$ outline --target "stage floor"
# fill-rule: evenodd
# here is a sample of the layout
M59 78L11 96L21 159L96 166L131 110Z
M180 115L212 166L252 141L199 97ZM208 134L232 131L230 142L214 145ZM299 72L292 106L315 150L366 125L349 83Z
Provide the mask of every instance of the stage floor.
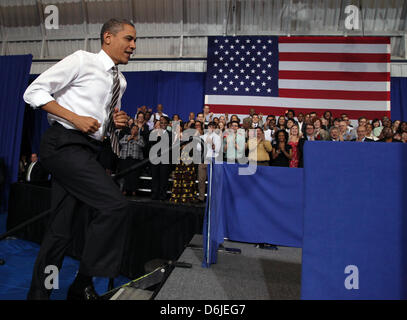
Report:
M180 268L175 268L154 300L283 300L295 300L300 299L301 278L301 248L283 247L279 246L277 250L272 250L256 248L254 244L225 241L224 247L241 249L241 254L234 254L222 252L218 252L218 263L213 265L209 268L202 268L203 250L187 247L177 261L192 263L192 268L188 269ZM190 243L196 245L202 245L202 235L195 235Z

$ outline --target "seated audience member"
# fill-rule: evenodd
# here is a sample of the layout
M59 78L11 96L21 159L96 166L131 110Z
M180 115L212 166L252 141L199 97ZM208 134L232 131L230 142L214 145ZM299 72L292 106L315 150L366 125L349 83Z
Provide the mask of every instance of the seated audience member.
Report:
M224 144L223 143L224 149L225 157L228 162L233 163L237 162L245 156L245 132L243 129L239 129L239 123L236 121L231 121L231 128L225 133Z
M342 120L346 122L347 126L347 129L350 133L354 128L350 121L349 117L345 114L342 115Z
M374 140L372 139L367 138L366 135L367 131L365 126L361 125L362 126L357 127L356 131L357 133L357 138L351 140L351 141L362 142L374 142Z
M326 130L322 128L322 124L321 119L317 118L313 120L314 130L314 134L315 140L326 140L329 138L329 134Z
M393 135L393 139L398 141L401 142L401 135L397 132Z
M207 132L201 136L202 143L198 145L196 149L202 153L202 163L198 164L198 189L199 195L198 200L203 203L205 199L205 193L207 174L207 167L209 163L211 163L212 158L218 159L219 154L221 150L221 145L222 143L221 138L215 131L215 125L213 122L209 122ZM204 150L202 150L202 144L204 145Z
M330 136L328 140L331 141L344 141L342 136L340 134L339 128L333 126L329 131Z
M18 179L19 182L22 182L26 180L26 170L28 166L27 157L25 154L22 154L20 158L19 164Z
M371 123L367 123L366 126L366 138L369 138L370 140L377 141L378 139L377 137L373 135L373 125Z
M271 142L265 139L264 132L262 128L258 127L256 130L256 135L249 137L247 144L246 142L246 147L249 151L248 158L250 162L255 162L261 166L269 166L270 158L269 153L272 152L272 147Z
M269 121L268 125L266 120L266 124L264 126L264 132L265 140L272 142L273 140L274 135L276 131L276 127L275 118L271 118Z
M219 133L219 135L223 136L223 134L226 128L224 122L219 122L217 126L217 128L216 128Z
M399 129L401 122L400 120L395 120L392 125L392 129L394 134L399 131Z
M226 122L227 124L226 119L224 115L220 115L222 116L219 116L219 123L221 123L222 122L224 126L225 128L226 126Z
M285 116L287 120L292 119L294 120L295 116L295 114L294 110L290 109L285 113Z
M259 115L257 114L253 114L252 119L252 123L251 128L256 129L258 127L262 128L263 127L262 120L260 123L260 119L261 120Z
M204 125L207 126L210 121L211 123L213 118L213 114L214 113L210 112L210 107L207 105L205 105L203 109L204 121Z
M263 129L266 130L275 128L276 124L276 120L274 115L268 115L266 119L266 122L264 124Z
M49 172L45 169L39 160L37 155L38 154L34 153L31 156L31 162L28 166L26 172L26 181L29 182L33 183L44 182L48 181Z
M154 127L154 121L152 116L152 112L147 111L144 116L145 120L145 122L150 132Z
M278 118L277 125L277 130L286 130L286 121L285 116L281 116Z
M239 127L240 125L240 118L235 114L231 116L230 122L236 121L237 123L238 121Z
M375 119L372 121L373 129L373 135L377 137L379 137L383 128L379 119Z
M341 120L340 118L335 118L333 122L333 125L339 129L339 127Z
M323 119L325 119L327 123L328 124L323 124L326 125L325 131L326 130L328 131L334 124L334 119L333 119L331 111L327 110L328 111L325 111L323 115Z
M290 130L288 143L292 148L292 158L291 158L289 163L289 167L296 168L300 167L299 166L300 157L299 150L299 142L302 135L299 131L298 125L293 125Z
M297 117L297 123L300 133L304 133L305 129L304 113L303 115L303 113L299 113Z
M246 131L252 128L253 122L252 123L252 118L248 117L246 118L244 118L242 124L242 129L244 129Z
M274 166L285 167L289 167L289 162L292 158L292 148L288 143L288 133L284 130L280 130L276 132L275 136L275 140L272 151L272 160L271 165Z
M144 159L143 148L145 145L145 140L142 134L141 130L137 125L133 125L130 130L130 134L126 134L119 142L121 147L119 155L118 170L119 172L123 171L136 164L140 162ZM138 180L141 173L141 168L138 168L124 177L123 194L125 195L129 194L136 195L137 190L138 186ZM139 114L144 114L140 112Z
M203 126L205 123L205 118L203 113L201 112L199 113L198 113L196 118L195 121L199 121Z
M292 126L295 125L295 120L291 118L287 120L286 121L286 129L287 133L289 133Z
M401 142L396 140L393 137L393 131L391 127L386 126L385 128L384 126L378 141L381 142Z
M351 140L351 135L349 130L348 125L346 121L342 120L341 122L340 120L339 127L340 135L342 136L344 141L348 141Z
M158 104L157 107L157 111L158 112L154 113L154 119L159 121L162 116L167 117L168 117L168 115L164 113L163 112L163 106L162 104Z
M168 182L168 178L170 173L171 167L171 152L168 156L169 162L165 161L164 160L157 164L150 163L151 170L152 176L152 192L151 196L152 200L158 200L165 201L167 198ZM171 133L167 129L169 120L168 117L162 116L159 121L155 122L155 128L150 135L150 149L155 145L159 143L163 138L168 141L168 145L164 146L162 150L158 150L157 154L153 155L156 156L161 157L163 151L167 150L172 143L172 137Z
M358 127L363 126L363 127L367 127L366 126L368 122L368 119L365 117L363 116L358 118ZM351 136L351 140L353 140L357 139L357 127L355 128L353 128L350 132Z
M407 122L403 121L400 123L399 129L399 133L402 134L403 132L407 132Z
M407 131L403 132L401 134L401 141L402 143L406 143L407 141Z
M314 131L315 129L313 124L306 124L305 129L305 134L303 135L304 139L304 140L309 141L315 141L315 133Z

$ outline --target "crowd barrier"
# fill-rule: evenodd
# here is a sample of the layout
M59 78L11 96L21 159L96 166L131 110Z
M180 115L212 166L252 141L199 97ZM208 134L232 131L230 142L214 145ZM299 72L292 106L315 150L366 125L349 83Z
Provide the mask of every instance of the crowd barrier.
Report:
M204 251L203 268L217 262L217 249L225 238L236 241L255 243L265 243L302 248L302 266L301 299L407 299L407 205L406 180L407 146L398 143L306 142L304 149L304 169L269 167L258 167L255 175L238 175L238 168L243 165L233 164L212 164L208 166L208 200L204 224Z

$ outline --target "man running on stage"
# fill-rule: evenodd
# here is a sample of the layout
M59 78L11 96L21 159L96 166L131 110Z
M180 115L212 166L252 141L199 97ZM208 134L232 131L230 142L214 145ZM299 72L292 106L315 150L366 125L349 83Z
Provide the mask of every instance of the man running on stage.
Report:
M68 292L68 299L81 299L90 300L99 298L93 287L92 276L113 278L118 276L124 247L128 203L118 187L96 159L104 136L110 136L113 151L117 154L119 150L117 130L127 126L128 116L124 111L119 111L121 107L121 98L127 86L125 78L117 68L118 64L127 64L131 55L135 49L136 33L134 25L126 20L111 19L103 25L101 32L102 50L97 54L81 51L77 51L56 64L39 76L27 89L23 99L34 108L41 108L47 112L51 126L43 136L40 149L40 155L44 166L51 174L53 179L50 223L35 263L28 299L49 299L52 290L46 287L45 281L48 274L44 272L47 266L55 266L61 268L65 252L72 238L72 229L76 209L80 203L84 203L97 210L97 215L88 226L82 256L78 273Z

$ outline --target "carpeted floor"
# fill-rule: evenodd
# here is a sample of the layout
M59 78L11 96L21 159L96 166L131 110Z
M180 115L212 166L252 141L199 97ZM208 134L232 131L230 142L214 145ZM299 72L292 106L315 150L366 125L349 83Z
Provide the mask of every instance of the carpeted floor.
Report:
M223 246L241 249L242 254L233 254L222 252L218 252L218 262L209 268L202 268L203 250L187 248L177 261L192 263L192 269L175 268L156 297L156 300L281 300L295 300L300 299L301 278L301 248L278 247L277 251L257 248L252 244L226 241ZM202 236L195 235L191 243L198 245L202 244Z
M6 263L0 267L0 300L25 300L31 280L33 266L40 246L31 242L13 238L9 238L0 242L0 259L4 259ZM59 289L55 289L51 296L51 300L65 300L67 291L75 276L79 266L79 262L69 257L66 257L59 275ZM95 289L100 294L107 291L108 283L108 279L104 278L94 278ZM0 214L0 234L5 233L6 214ZM131 280L124 277L119 277L115 279L115 286L123 284Z

